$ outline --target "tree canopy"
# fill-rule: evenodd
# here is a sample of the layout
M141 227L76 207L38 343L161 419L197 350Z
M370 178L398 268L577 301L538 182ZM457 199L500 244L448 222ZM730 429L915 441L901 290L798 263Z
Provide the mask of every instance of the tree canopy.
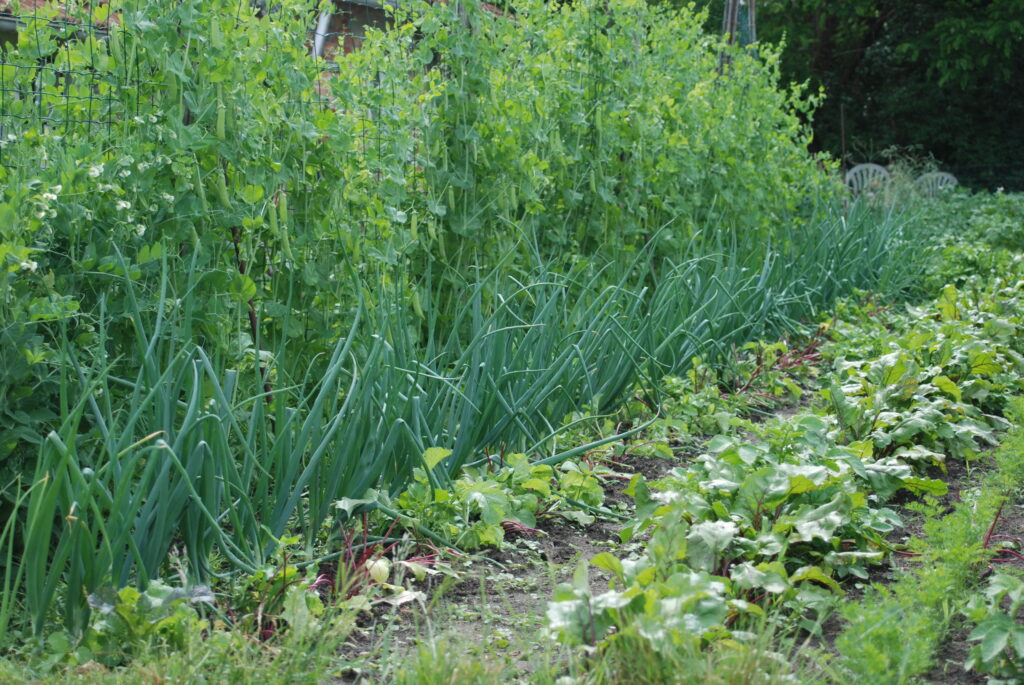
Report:
M884 162L893 153L932 157L971 186L1024 188L1024 58L1024 5L1018 0L855 0L834 3L827 0L762 0L757 6L757 37L770 42L784 41L783 78L823 88L827 97L814 117L815 145L853 163L869 161ZM720 26L723 0L702 3L709 7L708 28Z

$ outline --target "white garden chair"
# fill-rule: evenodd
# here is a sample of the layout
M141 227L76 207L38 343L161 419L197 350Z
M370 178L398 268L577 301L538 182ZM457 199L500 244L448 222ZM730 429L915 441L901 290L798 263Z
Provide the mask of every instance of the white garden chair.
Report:
M942 191L953 188L958 185L958 181L956 177L948 172L936 171L922 174L915 182L917 189L923 194L929 197L933 197Z
M855 165L845 174L845 183L856 196L865 192L873 194L881 190L890 180L890 175L885 167L871 163Z

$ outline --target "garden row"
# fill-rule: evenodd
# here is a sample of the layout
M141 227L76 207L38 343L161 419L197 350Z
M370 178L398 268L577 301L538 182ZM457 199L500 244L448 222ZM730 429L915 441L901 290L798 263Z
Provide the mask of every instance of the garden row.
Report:
M394 23L326 77L304 46L313 3L286 1L263 15L233 0L160 1L126 9L118 3L58 22L55 7L25 18L16 47L3 52L5 136L0 174L0 431L4 567L0 630L6 637L52 633L60 623L78 642L96 615L95 598L129 587L143 590L180 569L193 584L258 575L281 554L281 540L298 535L306 561L338 552L325 537L373 512L386 515L418 489L417 467L433 490L449 490L464 466L501 452L524 453L537 469L582 454L589 446L560 447L582 426L619 407L638 383L653 390L664 375L684 371L695 356L723 360L732 346L789 329L857 286L898 293L913 284L926 236L883 207L842 210L833 179L806 150L805 100L778 87L775 53L737 54L722 73L719 42L701 34L697 17L631 0L560 7L532 1L516 5L514 22L468 3L409 3L394 11ZM495 542L491 515L475 541ZM462 544L443 531L420 526L443 541Z
M946 218L959 229L935 245L938 258L921 278L939 292L936 300L909 307L864 294L843 302L807 347L789 349L785 343L749 345L734 365L717 372L698 364L683 378L662 381L662 414L622 444L596 448L553 469L512 455L503 469L498 457L463 476L437 500L415 487L400 499L406 519L449 524L453 538L475 546L484 530L496 532L486 544L498 544L502 529L529 537L539 513L543 531L559 516L585 525L602 516L620 529L621 545L581 559L570 582L557 587L547 609L547 644L523 635L516 647L542 654L547 665L528 672L505 661L500 649L479 648L476 657L441 655L434 630L423 637L415 672L442 677L473 673L474 683L496 678L564 682L912 682L920 678L962 683L975 671L1014 681L1024 669L1019 610L1024 600L1024 549L1018 515L1024 476L1022 413L1024 296L1019 242L1021 197L955 197L921 211ZM652 482L633 470L662 471L640 463L665 460L679 465ZM609 504L624 477L636 510ZM639 401L618 418L636 424L652 417ZM693 431L718 433L692 452ZM956 655L940 662L937 651L944 646ZM763 409L796 405L776 417ZM535 545L513 546L528 558ZM605 526L591 531L600 546ZM597 568L608 587L591 577Z
M585 526L600 518L622 527L621 546L582 561L572 582L556 589L547 609L547 631L529 638L550 665L527 673L496 661L459 660L423 633L419 658L390 664L389 676L412 682L493 682L495 678L550 682L567 675L582 682L672 682L680 671L726 682L730 676L788 683L794 678L904 683L933 667L935 651L960 620L979 623L973 668L1007 676L1019 669L1014 603L1022 598L1014 561L1021 545L998 520L1015 507L1021 476L1019 427L1010 430L1024 377L1021 262L1014 244L1019 197L957 197L918 209L922 215L954 216L960 232L937 246L922 281L939 296L911 308L862 294L839 305L809 346L757 343L715 370L698 360L683 376L633 388L636 398L605 419L572 414L556 460L505 450L482 452L480 463L447 477L442 470L449 448L427 446L406 490L338 500L342 535L318 536L311 546L294 536L251 573L207 587L174 588L154 579L147 590L101 588L90 595L89 628L77 642L55 632L40 650L55 663L124 665L132 661L210 678L265 667L302 682L348 669L351 650L336 649L368 617L430 615L431 595L460 580L466 551L490 547L528 556L538 529L557 531L560 519ZM664 479L629 478L635 510L608 498L638 459L678 465ZM907 568L892 585L852 602L888 565ZM904 522L920 514L926 518L924 542L901 540ZM794 416L770 416L771 406L799 401L802 410ZM825 652L796 651L807 635L825 642ZM256 649L248 666L232 658L231 649ZM204 666L189 671L182 654L204 654ZM610 579L606 591L586 572L588 563ZM239 647L239 638L259 633L264 647ZM964 479L964 467L985 475L978 487ZM643 429L623 439L617 421ZM309 656L300 665L286 655L295 648ZM838 633L826 626L836 613L844 620ZM1004 571L981 585L989 565ZM660 400L661 414L650 413L650 397ZM213 556L218 572L232 564ZM994 461L989 448L1005 440ZM40 572L31 591L44 589ZM96 666L98 678L115 675Z
M561 642L600 647L596 681L674 682L681 664L702 650L747 652L765 682L793 679L903 683L930 673L938 648L964 620L975 645L965 667L1012 680L1021 676L1022 656L1018 611L1022 602L1022 542L1012 525L1024 476L1021 390L1024 376L1021 336L1024 288L1020 263L1020 198L994 197L952 201L972 208L957 217L964 231L948 239L927 280L945 284L938 299L928 306L893 308L870 298L841 306L827 328L828 343L819 349L828 364L811 410L762 422L739 421L707 443L705 450L652 485L636 475L628 487L636 500L636 517L623 528L623 541L642 534L647 541L642 555L599 554L589 562L611 575L608 592L595 592L583 569L574 582L558 588L548 610L549 626ZM822 636L822 624L838 609L844 626L824 658L813 652L772 656L780 641L795 653L798 635ZM842 600L843 593L879 577L878 566L906 566L891 587L876 586L860 601ZM925 515L925 541L898 542L903 517ZM947 498L946 468L958 473L955 498ZM992 457L998 433L1011 423L1016 424ZM962 465L985 475L982 481L968 482ZM971 268L972 259L998 266L994 270Z

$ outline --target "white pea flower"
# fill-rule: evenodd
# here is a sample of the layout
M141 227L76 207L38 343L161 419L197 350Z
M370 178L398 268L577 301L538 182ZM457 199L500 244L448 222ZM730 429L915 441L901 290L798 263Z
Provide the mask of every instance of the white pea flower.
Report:
M47 192L42 194L42 199L48 202L52 202L57 200L57 195L51 192Z
M140 223L135 226L135 232L137 236L141 237L145 234L146 230L146 226Z
M164 201L169 204L173 203L175 201L175 197L172 195L167 193L163 193L161 196Z
M27 260L20 262L19 266L23 269L31 272L35 272L38 266L37 262L32 260Z
M92 178L96 178L100 176L104 169L104 164L100 163L101 164L90 166L90 167L87 173L88 176Z
M159 209L158 208L156 204L151 204L147 208L150 213L155 212Z
M131 207L131 203L127 201L122 200L118 200L115 206L118 211L130 209Z
M117 175L123 178L129 177L131 173L130 169L122 169Z

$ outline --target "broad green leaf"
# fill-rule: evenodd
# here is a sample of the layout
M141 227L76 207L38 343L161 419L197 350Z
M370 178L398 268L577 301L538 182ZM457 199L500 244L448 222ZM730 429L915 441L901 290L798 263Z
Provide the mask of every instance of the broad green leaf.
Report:
M589 594L590 590L589 579L589 571L587 562L581 559L577 564L573 574L572 587L578 592L583 592Z
M481 519L486 525L497 526L506 518L509 503L508 496L502 487L494 481L475 481L468 483L458 483L456 487L459 497L464 501L475 506L479 510Z
M948 491L948 484L944 481L936 479L920 478L913 477L904 479L903 484L907 489L916 494L926 494L934 496L944 496Z
M591 559L591 564L597 567L613 573L621 582L623 579L623 569L622 562L615 556L607 552L603 552L598 554Z
M687 557L693 568L708 571L713 571L721 555L728 547L738 532L736 524L730 521L709 521L696 524L691 527L687 537Z
M163 255L164 252L162 243L157 242L152 244L144 245L140 250L136 258L136 263L141 265L160 259Z
M233 297L240 302L246 303L256 297L257 287L254 281L248 275L237 273L232 278L229 285L229 290Z
M424 451L423 458L428 470L433 470L434 467L443 460L452 454L452 450L438 447L430 447Z
M585 527L595 522L596 518L592 515L584 511L577 509L569 509L557 512L564 518L574 522L581 526Z
M996 362L990 352L978 350L971 350L969 354L969 362L972 374L988 376L998 373L1002 370L1001 365Z
M954 398L958 402L962 402L962 393L956 383L944 375L938 375L933 378L931 382L942 391Z
M838 528L846 522L846 514L850 506L849 497L844 494L839 494L827 503L816 508L808 509L798 515L795 525L798 534L795 539L802 541L808 541L819 538L829 542Z
M352 498L343 498L334 502L334 507L340 510L346 514L346 517L350 517L356 509L365 505L372 504L375 500L371 498L364 498L360 499Z
M789 579L793 584L806 581L813 581L825 585L837 593L843 593L837 582L826 574L822 569L816 566L808 566L797 570Z
M265 193L263 187L254 185L246 185L242 191L242 196L245 202L249 204L255 204L261 201Z
M536 478L530 478L522 483L522 489L535 490L545 497L549 497L551 493L551 487L549 481Z
M318 623L315 616L324 611L323 606L318 597L301 584L295 584L288 587L285 593L284 606L281 616L288 624L290 628L300 634L304 634L315 629ZM310 597L315 602L309 602Z
M993 661L1001 654L1008 644L1009 636L1013 624L1001 623L1000 625L994 626L986 632L980 644L981 656L983 661L989 663Z
M958 298L958 291L952 284L945 286L939 299L937 305L942 320L947 321L957 320L960 316L957 302Z
M606 609L620 609L630 604L633 598L622 592L614 591L609 591L593 598L591 603L594 610L602 611Z

